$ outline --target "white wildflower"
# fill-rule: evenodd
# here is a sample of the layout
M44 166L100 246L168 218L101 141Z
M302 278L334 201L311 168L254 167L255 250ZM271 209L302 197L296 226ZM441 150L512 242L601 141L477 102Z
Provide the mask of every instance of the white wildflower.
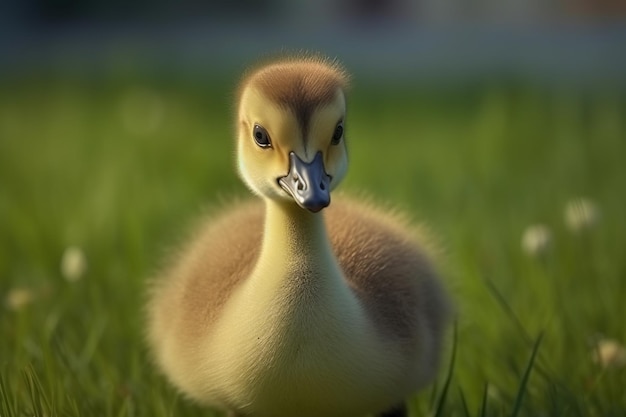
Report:
M488 385L487 388L487 395L491 400L499 402L502 401L502 395L499 389L493 385Z
M5 298L5 304L8 309L15 311L17 311L23 308L34 300L34 294L31 290L24 288L16 288L9 290Z
M593 228L598 223L600 216L599 210L596 204L592 200L585 198L578 198L567 203L565 209L565 223L569 230L573 232L579 232Z
M80 280L84 275L87 269L87 260L83 250L78 247L70 246L64 252L61 261L61 273L66 280L72 282Z
M613 368L626 366L626 348L617 341L612 339L600 339L595 344L592 354L592 360L604 368Z
M552 235L550 229L546 226L542 224L538 224L527 227L523 234L521 242L522 249L529 255L534 256L540 256L545 254L550 249L552 242Z

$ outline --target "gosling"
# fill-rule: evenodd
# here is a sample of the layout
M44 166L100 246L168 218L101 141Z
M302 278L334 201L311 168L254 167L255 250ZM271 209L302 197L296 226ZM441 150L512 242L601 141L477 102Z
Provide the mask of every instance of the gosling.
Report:
M338 63L319 56L286 57L251 69L239 84L236 123L238 175L260 199L232 204L200 225L159 279L152 282L148 306L148 341L158 367L183 395L236 416L265 417L295 417L406 416L405 400L435 377L449 315L448 298L424 243L418 243L416 230L403 218L367 203L339 196L330 196L345 175L348 165L345 132L347 73Z

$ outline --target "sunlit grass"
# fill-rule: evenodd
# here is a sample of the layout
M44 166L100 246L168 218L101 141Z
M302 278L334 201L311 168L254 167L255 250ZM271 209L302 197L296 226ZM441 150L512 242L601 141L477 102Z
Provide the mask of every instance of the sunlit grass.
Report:
M592 89L536 87L506 83L455 89L415 87L409 91L390 91L356 84L346 127L352 165L344 190L369 193L377 200L394 203L437 232L447 253L441 267L456 301L458 332L444 356L439 382L409 402L414 415L496 416L525 415L619 416L626 412L626 368L618 355L626 340L626 256L626 193L626 92L603 87ZM207 206L247 193L233 171L231 92L217 81L209 85L168 81L55 79L1 84L0 110L0 415L77 416L176 416L212 415L179 397L151 367L143 340L142 306L145 280L158 266L165 251L178 240L191 220ZM550 231L550 248L536 257L522 248L524 231L538 223ZM618 359L602 361L601 356L609 340ZM572 212L584 214L585 227L572 228ZM587 223L589 210L579 210L581 201L592 202L596 216ZM453 344L457 354L453 366L449 366Z

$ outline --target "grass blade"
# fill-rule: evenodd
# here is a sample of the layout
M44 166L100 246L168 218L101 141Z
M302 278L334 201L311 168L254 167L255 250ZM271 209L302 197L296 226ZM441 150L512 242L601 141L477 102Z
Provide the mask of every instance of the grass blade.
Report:
M8 383L2 374L0 374L0 415L5 416L12 416L17 415L17 411L15 408L15 401L11 401L9 397L9 390Z
M23 372L30 396L33 414L38 417L50 416L56 414L53 405L47 396L40 379L31 363Z
M455 365L456 354L457 344L457 338L458 326L456 321L454 325L453 338L453 344L451 354L450 363L446 377L441 394L437 403L437 407L434 414L434 417L441 417L443 414L443 410L452 378Z
M463 408L464 416L466 417L470 417L470 414L467 402L464 394L462 389L459 386L459 394L461 401L461 403Z
M521 409L522 404L531 371L534 365L536 356L543 336L541 333L535 342L532 353L525 371L516 397L511 417L517 417Z
M505 312L519 330L522 336L529 345L532 343L532 338L524 326L519 318L515 313L505 298L495 285L489 278L485 278L484 281L488 289Z
M506 299L491 280L486 277L484 280L489 290L506 314L518 329L523 339L529 346L535 343L533 339L527 331L519 317L515 313L509 304ZM552 380L551 375L554 373L548 368L550 367L539 363L539 357L536 366L536 371L547 380Z
M480 416L482 417L486 416L487 410L487 399L489 386L488 383L485 383L482 400L480 410Z

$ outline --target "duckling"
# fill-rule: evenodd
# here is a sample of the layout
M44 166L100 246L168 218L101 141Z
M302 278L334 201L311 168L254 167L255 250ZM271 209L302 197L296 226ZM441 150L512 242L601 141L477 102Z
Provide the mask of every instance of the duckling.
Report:
M158 367L185 396L237 416L288 417L402 416L406 415L405 399L433 380L441 351L449 310L448 297L424 245L416 240L414 229L405 219L364 201L330 195L345 175L348 165L345 132L347 73L339 63L322 57L309 55L277 59L248 71L239 84L236 123L236 149L239 175L259 200L236 203L204 221L159 279L153 281L148 304L148 341Z

